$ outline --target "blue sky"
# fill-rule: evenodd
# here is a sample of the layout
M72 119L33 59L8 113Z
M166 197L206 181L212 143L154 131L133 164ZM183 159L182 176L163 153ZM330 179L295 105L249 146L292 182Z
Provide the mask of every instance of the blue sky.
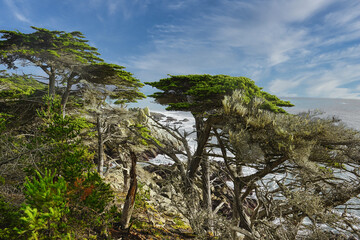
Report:
M279 96L317 97L332 98L360 98L360 0L354 0L60 0L0 0L0 29L12 30L16 29L23 32L31 32L30 26L42 27L50 30L81 31L94 47L98 48L102 58L111 63L122 65L142 81L156 81L170 74L222 74L249 77L265 90ZM147 86L144 93L151 91Z

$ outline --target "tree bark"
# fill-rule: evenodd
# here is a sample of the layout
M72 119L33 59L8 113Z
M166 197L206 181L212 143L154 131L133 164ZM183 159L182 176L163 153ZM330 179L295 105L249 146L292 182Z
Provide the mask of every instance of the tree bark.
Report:
M241 200L241 195L242 185L238 177L236 180L235 178L233 182L234 184L234 203L233 203L235 208L233 212L234 221L237 222L239 221L238 227L239 227L248 231L251 233L252 232L249 221L246 217L246 216L243 209L243 204Z
M53 67L50 67L49 84L49 96L52 98L56 97L55 96L55 84L56 80L55 69L54 71Z
M103 176L104 158L103 138L103 137L101 125L101 115L99 114L97 114L97 123L98 141L98 171L101 177L102 176Z
M195 174L199 167L203 156L204 149L210 134L211 126L210 122L211 120L209 117L208 120L204 122L203 117L194 115L197 134L197 148L193 157L191 161L188 166L188 176L191 181L195 176Z
M123 192L124 192L128 191L129 187L129 182L130 184L129 178L130 180L129 171L129 166L128 162L125 159L122 161L123 165L123 173L124 185Z
M207 157L204 157L204 158L201 163L202 175L202 188L203 202L203 206L204 210L208 213L207 216L206 222L205 224L208 230L212 231L212 204L211 193L210 182L210 178L209 163Z
M203 199L203 208L207 213L207 217L205 220L205 225L208 231L212 229L212 202L211 198L210 177L209 164L208 159L205 155L205 151L206 151L205 147L209 137L210 133L211 127L209 123L211 121L209 117L207 121L204 121L203 117L194 115L197 136L197 140L198 146L196 151L192 160L189 164L189 173L188 171L190 181L192 181L199 166L201 164L202 193Z
M66 104L67 104L71 89L73 85L74 84L73 79L75 76L74 72L73 74L72 72L69 77L68 77L66 81L67 83L66 88L62 96L61 103L63 114L63 119L65 116Z
M128 229L131 216L133 211L135 200L137 189L137 185L136 166L137 158L134 152L130 150L130 156L132 164L131 165L130 176L131 180L130 181L130 187L127 194L122 213L121 220L121 228L124 229Z
M65 119L66 111L66 105L68 101L68 99L72 85L72 84L68 82L65 90L62 96L61 104L62 108L63 119L64 117Z

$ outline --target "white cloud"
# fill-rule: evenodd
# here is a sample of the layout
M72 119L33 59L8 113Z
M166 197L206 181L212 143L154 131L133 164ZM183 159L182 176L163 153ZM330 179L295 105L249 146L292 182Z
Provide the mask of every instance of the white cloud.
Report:
M271 81L269 85L269 89L270 93L283 96L293 96L296 94L290 91L299 86L303 79L291 80L276 79L276 80Z
M352 29L355 25L357 29L358 27L358 23L360 16L360 2L356 1L346 1L350 4L345 5L346 7L340 11L336 11L329 13L325 16L325 22L327 22L331 23L331 25L343 28Z
M110 15L114 15L117 11L120 4L124 4L123 3L122 1L111 0L108 0L107 3L108 12ZM125 16L126 18L128 17L126 11L122 11L125 12Z
M360 44L356 44L348 47L344 47L343 49L336 49L332 51L322 53L314 57L312 60L313 63L322 63L320 64L329 63L336 63L340 61L360 60Z
M331 68L326 70L322 69L310 70L292 78L281 79L277 79L270 82L268 87L270 92L273 94L281 96L295 96L299 95L309 97L332 98L345 98L360 99L360 89L356 87L356 83L360 81L360 64L348 64L337 63ZM354 85L354 87L348 87Z
M270 13L269 17L274 18L275 16L275 21L279 20L282 22L299 22L303 21L312 16L336 0L304 0L300 1L292 0L279 0L277 1L267 1L269 5L268 9ZM264 10L266 11L266 7Z
M330 8L340 4L334 0L306 0L302 1L288 0L256 0L249 2L230 0L223 0L221 6L209 8L204 12L199 11L197 15L190 19L179 19L178 23L156 25L151 32L153 39L152 45L148 52L133 58L125 64L134 72L138 72L145 81L153 81L170 74L189 74L194 73L225 74L250 77L274 94L285 96L332 97L343 98L360 98L359 88L348 88L349 84L353 86L360 78L360 43L341 45L360 38L360 4L353 0L345 0L341 2L341 8ZM331 9L332 13L326 14Z
M360 94L352 92L349 88L340 87L338 81L331 80L324 82L315 84L308 89L309 96L315 97L332 98L343 98L360 99Z
M17 19L22 22L28 23L31 24L31 21L24 15L23 11L21 11L16 3L20 1L10 0L3 0L5 3L9 8L12 13L15 17ZM23 4L21 1L19 5L21 5Z
M152 32L153 34L164 33L179 33L184 32L184 28L182 26L178 26L171 24L159 24L154 26L154 30Z
M224 67L219 66L219 62L228 62L230 68L235 66L230 62L236 62L232 58L230 54L224 52L212 51L208 51L208 48L204 47L198 43L187 41L186 39L182 39L182 41L170 42L172 41L160 41L156 42L158 51L150 53L139 58L134 58L126 61L126 65L131 67L127 69L134 68L141 79L145 81L150 81L159 80L159 78L166 77L167 74L177 75L178 74L200 74L209 73L208 68L218 69ZM217 74L214 71L213 74Z
M256 1L257 5L252 7L246 6L242 4L238 8L232 5L234 1L228 1L229 8L223 15L209 16L208 18L209 24L217 26L213 34L214 39L226 45L244 49L245 54L250 55L260 55L266 58L269 65L272 66L288 61L295 55L307 48L311 42L308 29L304 27L299 27L298 23L309 18L334 1L317 0L319 1L308 0L304 1L290 1ZM249 10L251 14L247 17L241 17L242 12L247 15Z
M169 69L183 69L197 71L211 72L211 69L222 69L232 72L237 75L242 74L255 75L261 78L258 67L254 68L254 64L266 69L290 60L294 54L300 55L306 53L306 47L310 41L307 37L308 33L306 29L292 27L288 24L306 19L314 14L331 1L318 0L318 1L311 0L302 1L300 5L299 1L254 1L255 4L227 0L222 2L222 6L218 6L210 11L186 20L180 25L166 24L155 26L156 32L152 32L154 38L152 50L128 63L134 68L145 71L144 67L148 68L147 71L157 71L153 69L161 69L170 73ZM244 16L245 13L251 16ZM172 68L170 63L174 64Z
M149 0L95 0L91 0L76 5L79 10L86 11L90 9L98 11L104 9L107 16L115 16L121 14L124 19L129 19L137 15L142 14L147 10L147 8L151 1ZM71 3L74 1L67 0ZM99 12L97 16L99 19Z
M163 1L166 7L171 10L179 10L184 9L191 6L192 5L198 2L198 0L175 0L167 1L169 0L165 0Z
M341 44L356 41L360 38L360 2L355 0L344 0L335 4L336 9L333 10L325 15L321 23L314 27L315 31L318 35L318 38L314 42L319 46L331 46L337 44Z
M341 98L360 98L360 94L356 88L346 87L344 86L349 85L353 85L360 81L360 64L345 64L340 62L336 64L331 68L325 71L320 71L316 72L314 71L312 76L308 78L307 83L307 95L313 97Z
M170 9L174 9L175 10L180 9L185 7L186 1L173 1L175 2L170 2L167 7Z

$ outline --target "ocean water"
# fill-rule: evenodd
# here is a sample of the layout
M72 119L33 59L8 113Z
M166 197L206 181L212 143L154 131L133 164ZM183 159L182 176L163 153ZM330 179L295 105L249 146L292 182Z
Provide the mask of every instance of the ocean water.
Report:
M289 108L284 108L290 113L295 114L301 112L306 112L310 110L319 110L323 112L322 117L330 117L334 116L340 119L348 126L355 129L360 130L360 100L352 99L341 99L319 98L281 98L285 100L288 100L296 106Z

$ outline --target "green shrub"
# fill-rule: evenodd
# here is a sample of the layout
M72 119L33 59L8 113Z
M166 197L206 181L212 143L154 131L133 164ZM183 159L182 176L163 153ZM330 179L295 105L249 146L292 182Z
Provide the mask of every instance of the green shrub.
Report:
M44 108L38 111L38 116L40 117L41 123L38 128L38 132L36 136L28 146L29 149L43 149L37 152L39 159L37 163L38 168L45 169L57 170L57 173L63 177L65 181L73 183L77 177L81 176L84 172L90 171L93 166L93 158L94 154L88 151L87 147L82 144L80 134L94 125L87 122L84 118L69 116L62 117L61 106L59 97L58 96L53 99L45 98L46 104ZM30 167L27 174L34 175L34 168Z
M39 172L36 172L37 176L30 180L27 178L24 185L26 190L24 191L26 199L26 203L22 207L23 216L20 218L24 226L16 229L17 233L21 236L27 237L29 239L64 239L70 236L66 232L67 225L64 220L65 215L69 212L68 204L66 196L67 188L64 178L60 177L56 180L55 173L51 173L51 171L45 170L45 173L43 177Z
M75 182L69 184L68 191L70 214L72 221L82 222L82 227L85 228L91 229L101 235L107 234L107 228L112 225L111 221L117 213L110 209L110 204L114 196L109 184L105 183L97 172L88 172L90 173L85 173L78 177Z
M71 238L82 239L94 236L106 236L108 227L112 225L113 220L119 214L109 210L113 195L109 184L105 183L98 173L94 171L93 155L82 142L85 134L92 126L83 118L68 116L63 117L61 113L61 106L58 97L51 99L46 99L47 103L43 109L38 111L38 115L40 122L34 137L30 138L25 147L32 152L34 161L27 165L26 172L30 178L26 178L24 192L26 201L20 210L17 219L17 225L22 224L14 229L13 225L0 233L8 240L10 235L18 236L22 239L62 239ZM44 176L38 172L44 172Z

